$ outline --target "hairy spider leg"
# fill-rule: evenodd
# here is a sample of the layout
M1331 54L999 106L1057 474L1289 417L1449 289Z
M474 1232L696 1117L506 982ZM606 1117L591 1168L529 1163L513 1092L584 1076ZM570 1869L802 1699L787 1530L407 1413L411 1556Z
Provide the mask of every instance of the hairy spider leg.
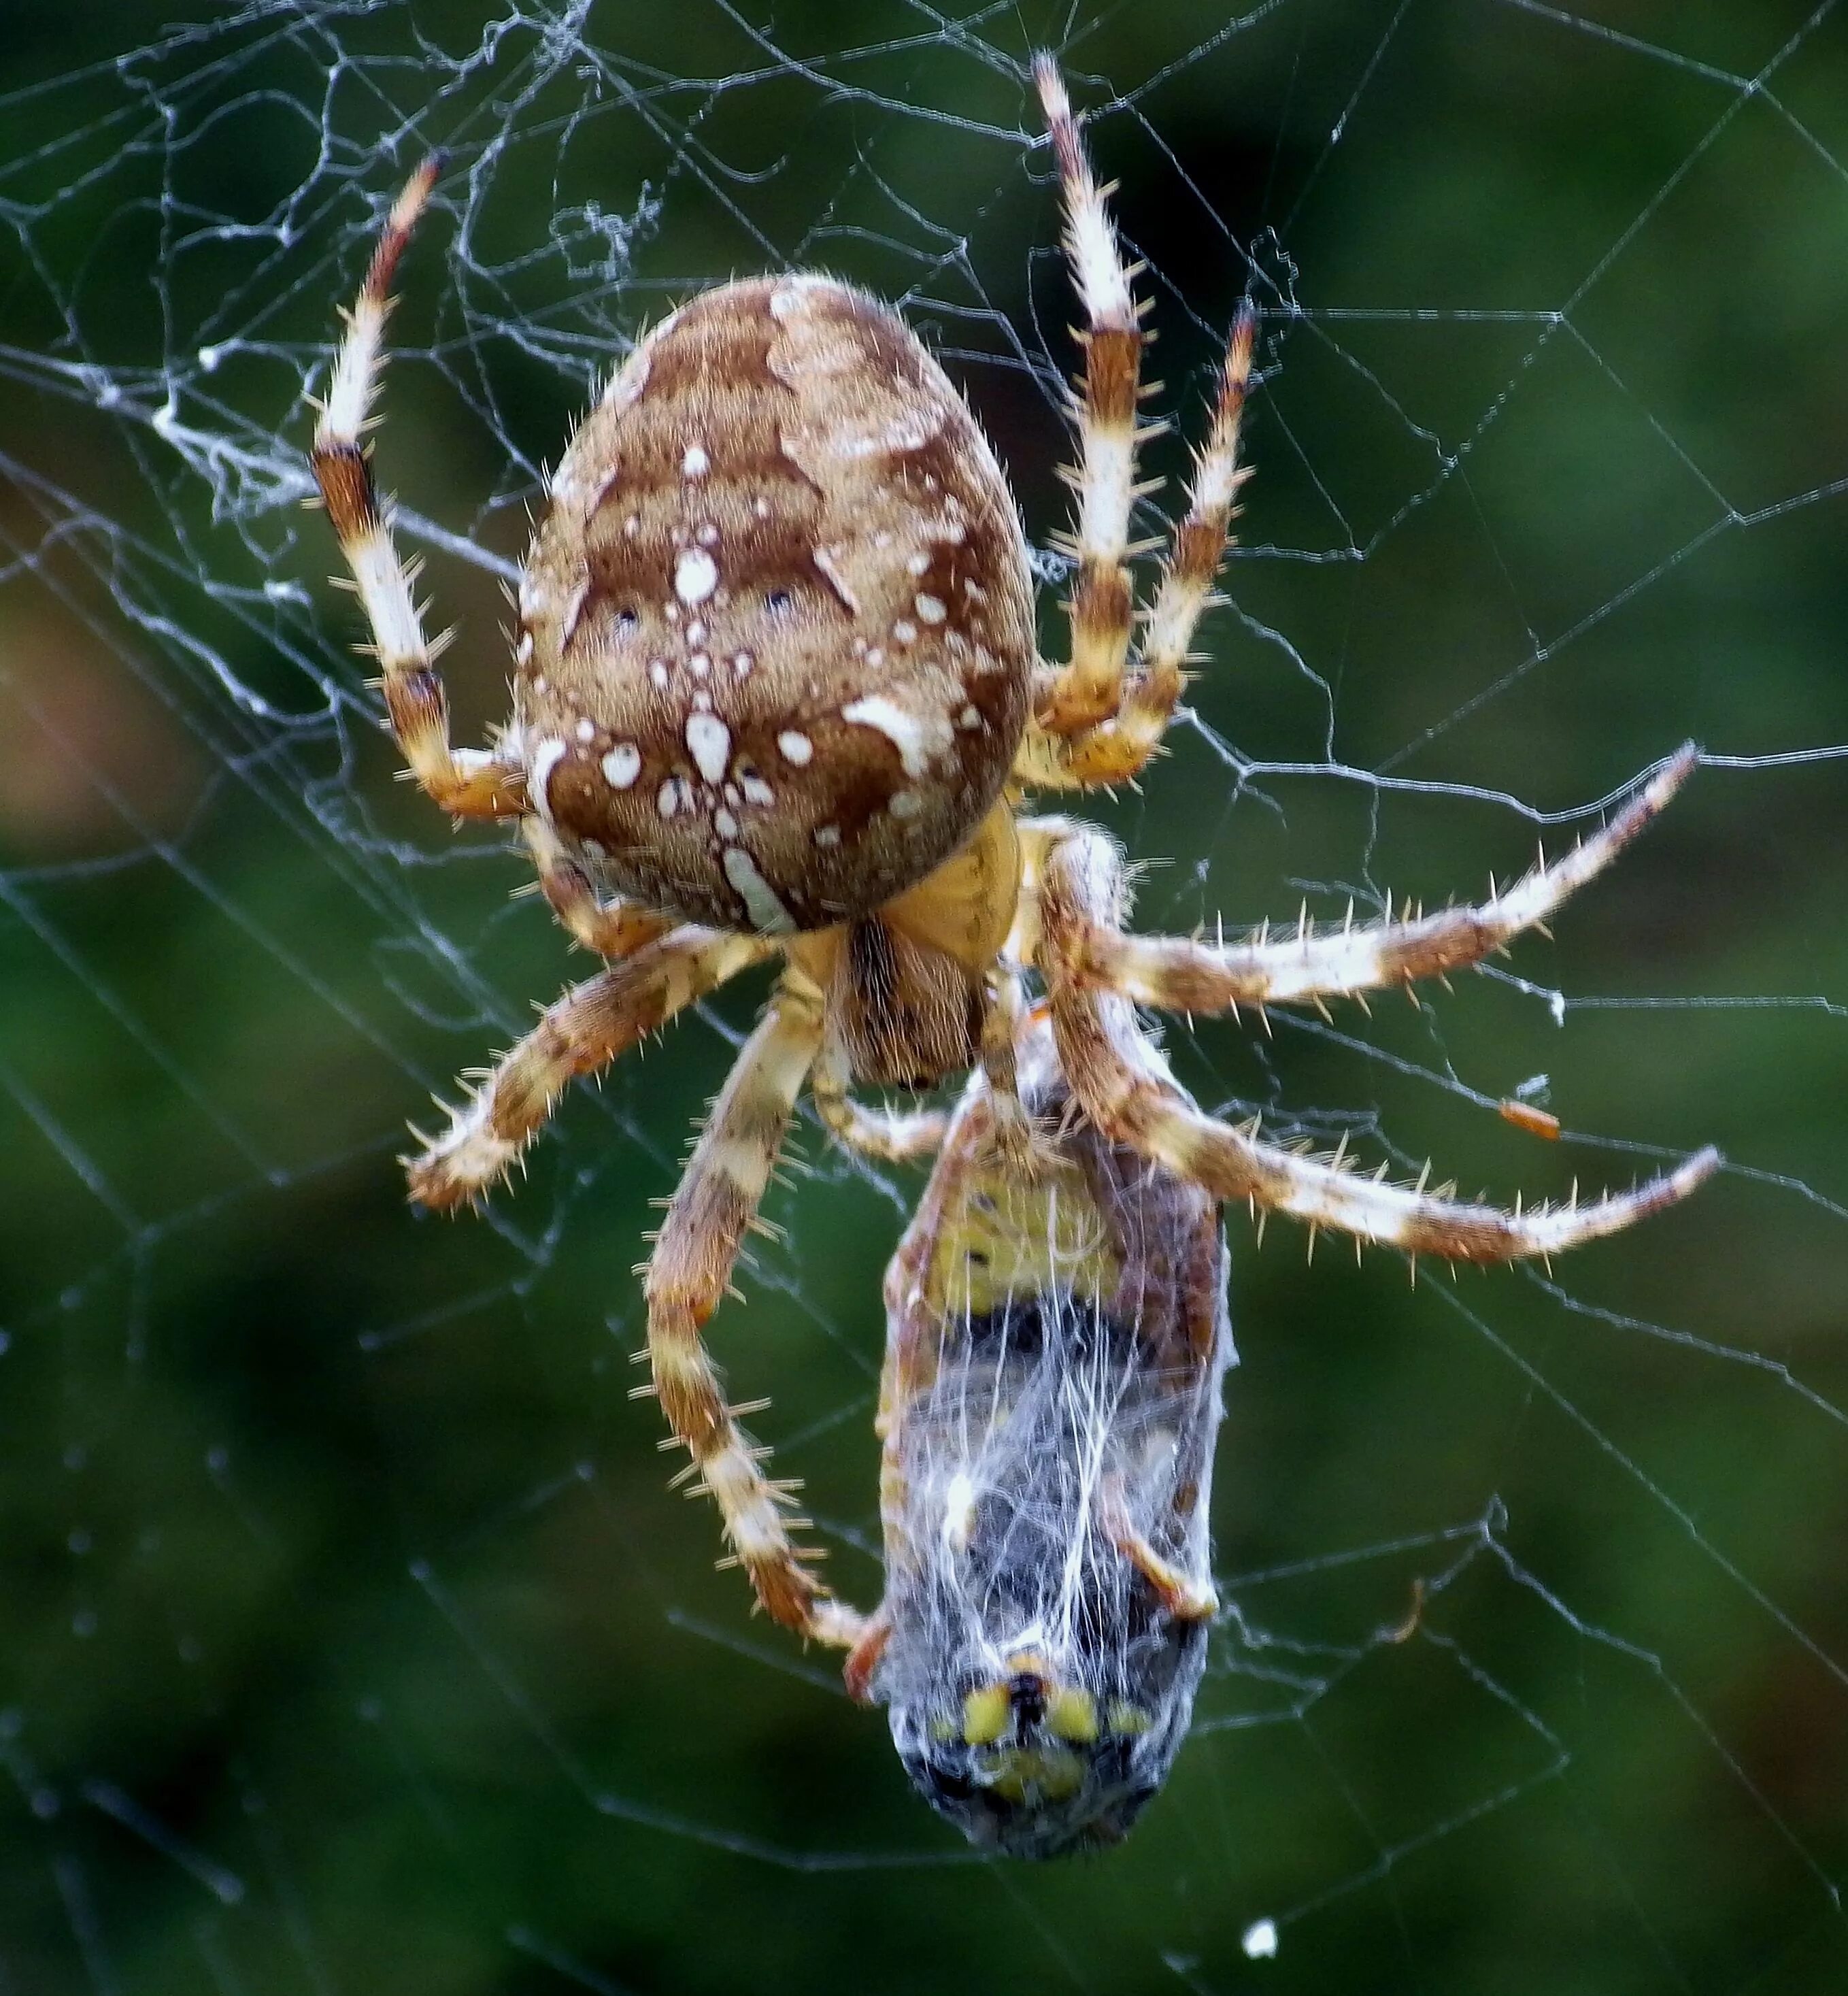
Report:
M1070 734L1106 718L1117 707L1133 626L1132 584L1127 565L1131 510L1137 492L1135 474L1142 331L1136 301L1104 198L1093 178L1062 80L1051 56L1043 53L1034 62L1034 76L1058 161L1065 212L1064 246L1086 318L1082 394L1072 405L1080 445L1080 465L1065 476L1078 492L1073 544L1078 570L1068 605L1071 656L1065 666L1043 673L1035 690L1036 725L1055 735Z
M1189 648L1227 549L1240 488L1251 473L1238 460L1241 430L1254 348L1257 318L1248 306L1240 310L1230 336L1207 442L1196 453L1187 513L1172 529L1161 579L1137 663L1119 688L1115 711L1094 724L1070 735L1031 725L1015 761L1016 779L1035 786L1064 789L1108 787L1133 779L1156 752L1189 679Z
M1719 1167L1719 1153L1705 1148L1672 1171L1623 1192L1511 1213L1485 1204L1461 1203L1361 1174L1340 1156L1323 1160L1278 1147L1199 1112L1181 1097L1141 1031L1130 996L1079 984L1066 968L1079 956L1087 933L1120 931L1127 896L1124 869L1117 852L1103 835L1076 826L1056 829L1038 856L1038 950L1062 1068L1088 1115L1110 1137L1202 1186L1222 1201L1241 1199L1358 1239L1454 1261L1486 1263L1550 1255L1619 1230L1686 1197Z
M1217 945L1186 938L1134 935L1075 914L1065 973L1076 983L1120 993L1142 1003L1185 1013L1213 1013L1244 1006L1306 1001L1400 986L1479 964L1524 931L1540 927L1564 900L1611 864L1660 813L1698 765L1698 750L1687 744L1661 766L1625 807L1602 828L1550 865L1543 861L1484 903L1446 908L1433 914L1298 932L1278 938Z
M538 1025L500 1059L478 1088L450 1113L449 1128L405 1162L412 1198L434 1209L449 1209L481 1196L507 1173L551 1114L570 1081L606 1066L687 1006L775 952L764 940L687 924L571 989L544 1012Z
M427 643L413 589L416 572L401 565L361 439L378 384L390 289L395 269L434 185L439 163L433 157L418 167L393 205L347 324L310 453L311 470L368 620L392 731L414 778L437 804L457 817L498 818L521 815L528 808L524 769L516 762L483 751L451 749L446 693L434 662L443 645Z
M851 1647L863 1633L863 1619L835 1599L809 1568L816 1550L797 1546L790 1534L810 1521L785 1515L794 1500L793 1486L772 1482L761 1465L768 1452L750 1444L741 1429L700 1334L728 1287L745 1230L753 1223L804 1082L824 1041L823 992L803 970L788 967L728 1075L694 1148L645 1268L649 1348L654 1389L673 1434L693 1457L693 1492L716 1499L734 1563L743 1565L760 1604L776 1623L831 1646Z

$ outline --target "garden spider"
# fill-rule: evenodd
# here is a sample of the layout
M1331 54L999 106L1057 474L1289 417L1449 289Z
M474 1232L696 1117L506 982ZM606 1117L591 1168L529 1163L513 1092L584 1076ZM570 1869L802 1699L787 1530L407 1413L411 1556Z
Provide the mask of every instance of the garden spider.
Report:
M916 1787L979 1846L1044 1857L1120 1840L1165 1778L1186 1732L1214 1612L1207 1517L1223 1374L1234 1359L1226 1298L1228 1266L1217 1202L1203 1187L1101 1137L1072 1097L1043 1007L1023 1020L1017 1054L1020 1099L1053 1140L1034 1175L1013 1172L996 1148L991 1086L977 1072L949 1121L927 1187L886 1274L888 1339L880 1395L886 1592L848 1673L855 1693L886 1702L894 1743ZM1184 1101L1152 1048L1150 1071Z
M1206 1189L1409 1251L1484 1262L1547 1254L1616 1230L1692 1189L1718 1161L1709 1151L1636 1192L1568 1210L1509 1213L1359 1175L1202 1115L1167 1082L1135 1023L1137 1003L1200 1013L1391 986L1477 962L1545 916L1643 828L1693 766L1685 750L1597 837L1481 907L1227 945L1125 934L1123 862L1103 835L1067 820L1017 816L1026 789L1091 790L1131 779L1154 755L1186 683L1189 649L1227 540L1256 319L1247 308L1234 324L1210 428L1137 646L1129 566L1142 334L1131 282L1055 65L1034 66L1063 188L1066 248L1085 316L1068 661L1038 657L1027 549L1009 487L967 408L913 334L867 295L814 274L745 279L701 294L646 333L568 443L523 570L511 717L489 752L451 749L445 692L360 440L378 372L391 277L435 180L433 161L415 174L391 212L337 356L311 453L312 470L370 622L391 726L415 779L455 818L517 819L558 918L607 966L563 996L408 1163L413 1197L439 1209L476 1200L506 1174L574 1078L600 1070L691 1002L750 967L779 958L779 979L707 1119L655 1241L645 1281L652 1387L764 1609L804 1636L848 1647L878 1633L830 1594L792 1537L793 1488L771 1481L703 1344L806 1081L823 1122L845 1143L902 1155L930 1125L857 1105L852 1083L926 1088L980 1065L999 1158L1024 1179L1048 1164L1013 1075L1023 974L1041 979L1065 1080L1099 1130Z

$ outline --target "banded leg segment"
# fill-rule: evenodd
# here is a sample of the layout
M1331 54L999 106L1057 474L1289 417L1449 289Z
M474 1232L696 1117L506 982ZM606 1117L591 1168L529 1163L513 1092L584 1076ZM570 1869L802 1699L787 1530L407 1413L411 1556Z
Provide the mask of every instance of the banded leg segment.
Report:
M759 1602L776 1621L814 1640L850 1647L862 1633L862 1619L832 1598L806 1564L814 1554L793 1544L790 1531L808 1521L785 1517L793 1492L765 1475L759 1450L742 1433L700 1335L728 1285L745 1230L753 1222L802 1087L823 1041L823 1003L820 988L794 969L787 971L728 1076L682 1177L647 1267L645 1285L653 1386L675 1436L691 1451L698 1492L716 1498L734 1558L745 1568Z
M538 1026L502 1057L478 1089L450 1113L450 1127L434 1142L420 1137L421 1151L405 1162L413 1199L444 1210L479 1197L504 1176L549 1116L569 1082L606 1065L692 1002L775 951L760 939L684 924L570 990L544 1013Z
M1678 751L1605 827L1551 865L1543 862L1484 904L1447 908L1430 915L1314 931L1305 927L1291 937L1217 945L1179 938L1137 936L1073 912L1074 928L1066 939L1069 974L1079 983L1116 992L1161 1009L1197 1014L1343 995L1402 985L1478 964L1526 930L1540 927L1564 900L1614 861L1667 804L1698 764L1698 752L1689 744Z
M361 439L377 384L393 274L435 182L438 163L432 158L418 169L393 206L348 322L311 449L311 467L368 619L392 731L412 775L435 802L457 817L495 818L519 815L528 808L523 770L517 762L480 751L453 751L449 744L447 697L434 660L441 648L426 642L413 589L415 575L400 563Z
M1103 787L1127 781L1144 767L1158 747L1188 680L1189 649L1230 539L1238 491L1251 473L1238 463L1239 439L1255 341L1256 317L1248 307L1239 312L1230 336L1207 443L1197 455L1187 514L1174 528L1140 660L1122 688L1118 709L1095 725L1067 736L1031 722L1015 763L1016 778L1035 786L1056 788Z
M1289 1213L1309 1224L1419 1254L1485 1263L1550 1255L1620 1230L1687 1196L1719 1166L1719 1152L1705 1148L1673 1171L1623 1193L1513 1212L1426 1194L1419 1186L1392 1185L1360 1174L1339 1155L1322 1160L1261 1141L1254 1124L1238 1129L1203 1114L1179 1096L1137 1025L1132 1000L1116 993L1086 989L1069 973L1090 929L1118 929L1124 899L1122 866L1102 835L1075 829L1054 840L1045 852L1038 878L1039 950L1062 1068L1089 1117L1111 1137L1205 1187L1217 1198Z
M1064 243L1085 317L1083 394L1075 409L1081 462L1072 479L1079 494L1073 549L1079 566L1069 602L1070 662L1047 673L1036 689L1035 707L1040 726L1056 735L1095 725L1117 710L1132 630L1134 604L1127 560L1131 511L1137 494L1135 463L1142 335L1138 309L1103 197L1094 181L1063 81L1050 55L1040 55L1034 74L1059 167L1066 218Z

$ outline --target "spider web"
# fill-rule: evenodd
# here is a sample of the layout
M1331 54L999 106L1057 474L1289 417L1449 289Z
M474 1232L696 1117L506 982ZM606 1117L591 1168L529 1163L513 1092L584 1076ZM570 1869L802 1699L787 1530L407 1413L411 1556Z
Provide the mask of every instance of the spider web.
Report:
M931 8L249 4L175 26L162 10L21 9L0 96L0 1990L1187 1989L1841 1987L1848 1629L1836 1575L1848 1504L1841 549L1848 468L1848 33L1841 12L1771 5L1574 11L1526 1ZM1717 1141L1729 1170L1682 1210L1557 1266L1406 1285L1404 1265L1230 1219L1241 1365L1231 1379L1214 1509L1220 1594L1227 1602L1193 1735L1166 1794L1120 1852L1063 1867L984 1864L910 1795L831 1664L751 1619L711 1516L665 1493L655 1409L630 1402L640 1316L631 1265L755 989L724 996L587 1092L483 1220L420 1224L392 1156L426 1092L504 1044L584 960L495 838L453 836L394 781L325 521L303 511L306 395L385 205L432 146L447 156L395 318L380 459L452 653L459 741L504 711L501 587L518 558L544 466L635 331L690 289L738 270L820 264L895 299L934 342L994 435L1042 547L1063 520L1060 373L1072 362L1044 147L1022 84L1031 48L1060 50L1127 237L1149 263L1166 407L1196 428L1218 339L1247 288L1263 311L1245 542L1172 758L1100 814L1140 861L1142 926L1182 930L1478 892L1561 841L1685 738L1706 766L1648 839L1488 976L1330 1020L1276 1014L1269 1033L1176 1020L1168 1043L1184 1079L1269 1128L1528 1197L1621 1182ZM807 1128L716 1344L786 1471L806 1478L842 1591L877 1592L873 1402L879 1272L920 1181L850 1166ZM1519 1100L1560 1117L1557 1147L1495 1113Z

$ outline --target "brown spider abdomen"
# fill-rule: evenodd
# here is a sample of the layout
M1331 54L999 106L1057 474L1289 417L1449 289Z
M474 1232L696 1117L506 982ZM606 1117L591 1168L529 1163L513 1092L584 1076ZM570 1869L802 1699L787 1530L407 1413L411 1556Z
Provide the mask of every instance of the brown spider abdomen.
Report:
M1003 474L962 398L912 332L875 300L826 278L797 275L745 280L701 294L646 336L575 435L559 465L523 580L513 743L525 763L531 801L601 882L627 899L721 927L776 931L823 928L868 913L924 876L972 833L1002 786L1025 724L1034 652L1034 600L1024 535Z

